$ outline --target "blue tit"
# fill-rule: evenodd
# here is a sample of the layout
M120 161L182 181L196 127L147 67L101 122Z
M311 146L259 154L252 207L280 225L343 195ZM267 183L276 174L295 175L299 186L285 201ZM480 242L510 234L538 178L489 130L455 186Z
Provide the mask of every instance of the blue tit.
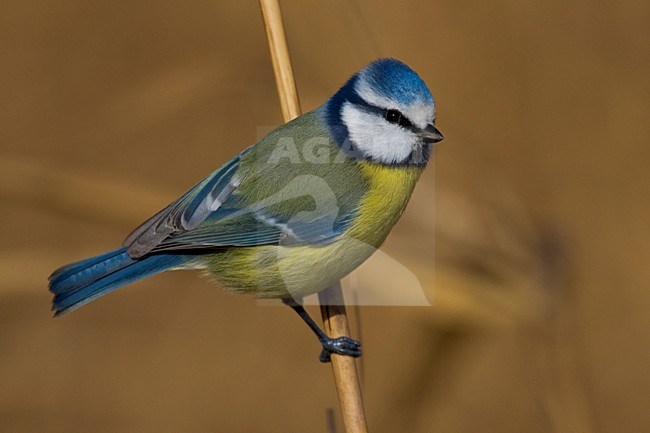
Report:
M327 362L330 353L360 356L359 342L345 337L337 339L328 338L309 317L300 304L300 299L334 284L361 264L380 246L404 211L414 188L432 153L433 145L444 138L436 128L434 99L422 79L404 63L393 59L380 59L370 64L350 78L325 104L279 127L226 163L133 231L118 250L61 267L49 277L49 290L54 294L53 307L56 316L63 315L127 284L167 270L201 268L217 282L232 292L251 294L260 298L279 298L298 312L316 334L323 348L320 359Z

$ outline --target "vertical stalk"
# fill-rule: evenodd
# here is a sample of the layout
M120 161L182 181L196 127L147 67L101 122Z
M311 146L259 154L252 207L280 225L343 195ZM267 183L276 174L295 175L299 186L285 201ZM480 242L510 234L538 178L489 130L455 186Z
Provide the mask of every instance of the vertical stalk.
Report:
M278 0L259 0L265 26L283 117L286 122L298 117L301 113L290 57L285 35L281 12ZM365 414L354 357L331 354L331 363L345 427L347 433L367 433ZM340 282L318 294L319 298L325 331L331 337L346 336L350 334Z

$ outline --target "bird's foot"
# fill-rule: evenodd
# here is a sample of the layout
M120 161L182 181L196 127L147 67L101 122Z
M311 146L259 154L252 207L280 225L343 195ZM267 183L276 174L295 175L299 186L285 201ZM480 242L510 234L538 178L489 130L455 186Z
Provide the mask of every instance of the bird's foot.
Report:
M360 342L349 337L330 338L328 337L321 341L323 348L319 358L321 362L326 363L331 361L331 354L336 354L355 357L355 358L361 356L362 352L360 348L361 344Z

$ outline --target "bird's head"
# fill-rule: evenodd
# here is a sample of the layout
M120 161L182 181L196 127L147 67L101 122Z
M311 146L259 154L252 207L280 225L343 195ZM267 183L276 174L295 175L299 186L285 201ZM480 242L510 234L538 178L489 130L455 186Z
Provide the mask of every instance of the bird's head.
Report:
M337 142L357 158L387 165L425 165L429 158L433 144L442 140L443 136L435 127L435 107L433 98L425 83L413 70L403 63L394 59L380 59L370 64L351 78L324 106L327 122Z

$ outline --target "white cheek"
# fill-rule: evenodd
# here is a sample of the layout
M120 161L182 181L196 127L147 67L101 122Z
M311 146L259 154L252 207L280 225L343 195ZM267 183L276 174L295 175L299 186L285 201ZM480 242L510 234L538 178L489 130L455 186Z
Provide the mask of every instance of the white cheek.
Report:
M388 123L381 117L358 109L348 102L343 105L342 114L342 119L348 130L350 138L356 148L369 158L386 164L395 163L401 163L407 160L411 154L418 139L415 134L397 125Z

